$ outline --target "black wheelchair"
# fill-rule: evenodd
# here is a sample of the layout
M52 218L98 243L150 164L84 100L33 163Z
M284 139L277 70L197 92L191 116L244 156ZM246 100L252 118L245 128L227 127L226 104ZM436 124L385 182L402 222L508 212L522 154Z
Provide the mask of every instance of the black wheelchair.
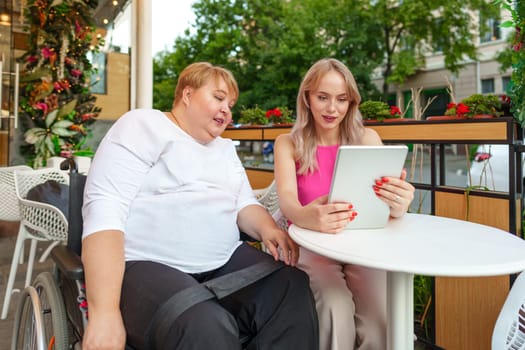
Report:
M52 272L43 272L36 277L32 285L24 289L21 293L15 314L11 350L24 349L46 350L51 349L81 349L83 331L87 322L87 305L83 280L83 267L80 259L82 224L82 218L81 213L85 176L78 173L75 163L72 160L61 165L62 170L70 169L68 235L67 245L59 245L52 250L51 256L55 264Z
M61 164L61 170L69 170L70 176L69 188L68 233L67 245L56 246L51 253L54 264L53 272L43 272L36 277L32 285L24 289L21 293L14 320L11 350L64 350L68 349L77 350L82 349L82 337L88 321L88 311L85 290L83 266L80 257L81 250L83 193L87 176L78 173L77 166L71 158ZM182 291L193 295L188 299L179 299L177 293L160 309L167 315L175 304L180 313L198 302L213 298L221 298L271 273L281 267L273 263L258 263L243 269L187 289ZM271 186L263 195L257 195L259 201L268 209L271 202L276 201L275 186ZM241 344L247 344L251 338L241 334ZM160 322L155 332L163 332L164 322ZM241 233L241 239L249 241L248 236ZM128 344L125 350L134 350ZM168 318L178 317L170 314Z

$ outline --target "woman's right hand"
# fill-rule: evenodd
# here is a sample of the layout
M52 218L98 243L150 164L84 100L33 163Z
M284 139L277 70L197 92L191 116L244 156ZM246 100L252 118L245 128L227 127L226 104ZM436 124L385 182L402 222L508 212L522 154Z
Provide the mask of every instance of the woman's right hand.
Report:
M126 336L125 330L121 314L119 310L112 311L105 311L100 313L94 312L89 312L89 320L83 337L82 348L84 350L122 350L125 348Z
M354 220L357 214L351 203L328 203L328 195L319 197L304 207L298 221L293 223L305 228L326 233L334 234L343 230L350 221Z

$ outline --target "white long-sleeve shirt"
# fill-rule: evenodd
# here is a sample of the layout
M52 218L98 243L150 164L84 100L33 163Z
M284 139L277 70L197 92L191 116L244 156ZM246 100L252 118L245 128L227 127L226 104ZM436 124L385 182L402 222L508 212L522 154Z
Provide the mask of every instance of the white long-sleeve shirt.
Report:
M232 141L218 137L208 144L200 144L157 110L138 109L126 113L112 127L99 145L90 170L85 189L83 211L84 225L83 238L102 230L119 230L125 233L125 261L144 260L159 262L189 273L196 273L214 269L223 265L240 243L237 222L237 213L245 206L254 204L258 205Z

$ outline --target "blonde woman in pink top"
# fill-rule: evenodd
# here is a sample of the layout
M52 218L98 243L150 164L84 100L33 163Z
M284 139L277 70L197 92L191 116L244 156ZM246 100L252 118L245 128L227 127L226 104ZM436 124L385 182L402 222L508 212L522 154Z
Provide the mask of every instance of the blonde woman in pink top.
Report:
M290 221L302 227L331 234L338 233L359 214L359 208L353 208L352 203L327 203L327 196L330 187L337 149L339 145L381 145L382 141L375 131L364 127L358 107L361 100L354 77L346 66L336 59L326 58L315 63L306 74L301 84L297 99L297 120L290 134L282 135L275 142L275 173L281 210ZM301 247L298 266L309 274L311 287L315 297L320 327L320 350L360 349L377 350L386 349L386 272L338 262L316 254ZM407 172L403 171L399 178L385 177L377 180L374 188L376 195L389 205L391 217L400 217L406 213L414 196L414 187L405 180Z

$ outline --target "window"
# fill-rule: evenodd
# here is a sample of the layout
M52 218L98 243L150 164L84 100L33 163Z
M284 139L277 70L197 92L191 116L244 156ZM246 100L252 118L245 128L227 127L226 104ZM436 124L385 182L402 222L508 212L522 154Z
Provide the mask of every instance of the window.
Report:
M422 120L429 116L437 116L444 115L447 105L450 101L450 96L445 87L444 89L428 90L423 90L421 98L421 105L424 107L431 98L436 97L433 101L428 107L424 113Z
M481 82L481 91L483 94L490 93L494 93L495 89L494 84L494 78L489 78L491 79L482 79Z
M480 33L480 41L481 43L493 41L501 39L501 36L500 23L499 19L491 18L486 20L484 24L486 27L484 31ZM480 23L480 28L484 27L483 26L481 20Z
M107 94L106 79L106 54L102 52L91 52L88 58L91 62L95 72L92 73L90 78L91 92L95 94Z
M502 91L505 93L507 93L507 89L510 82L511 78L510 76L503 76L502 79Z

